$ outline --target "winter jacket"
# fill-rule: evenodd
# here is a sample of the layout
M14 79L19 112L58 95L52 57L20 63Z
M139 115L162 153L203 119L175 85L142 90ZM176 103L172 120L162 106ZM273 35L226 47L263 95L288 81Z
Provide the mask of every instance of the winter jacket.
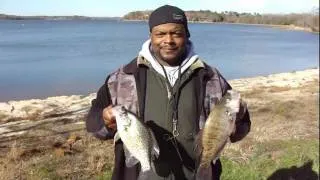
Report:
M104 139L109 139L113 137L114 133L107 129L102 118L102 112L104 108L112 104L120 104L126 106L130 111L135 113L139 116L141 120L144 120L147 80L147 72L151 70L152 67L148 61L141 56L139 56L125 66L110 74L107 78L104 85L98 90L97 97L92 102L92 106L89 112L86 122L87 131L93 133L97 138ZM206 119L210 111L214 106L217 101L223 97L227 90L232 88L216 69L209 66L199 59L196 60L185 73L191 73L190 76L195 79L194 82L196 104L195 102L194 106L197 119L194 120L196 125L195 129L198 131L203 128ZM126 167L122 141L118 141L115 145L115 158L114 169L112 179L117 179L132 180L136 179L139 173L139 165L130 168ZM250 120L249 113L245 105L241 104L240 111L237 115L235 132L230 137L231 142L236 142L246 136L250 129ZM221 172L221 164L219 160L214 164L212 164L213 179L219 179Z

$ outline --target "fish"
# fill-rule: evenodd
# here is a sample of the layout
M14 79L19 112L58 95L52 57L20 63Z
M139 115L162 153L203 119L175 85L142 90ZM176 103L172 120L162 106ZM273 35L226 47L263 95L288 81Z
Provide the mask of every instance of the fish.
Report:
M125 162L127 167L131 167L140 162L141 170L138 177L138 180L148 179L149 174L155 171L154 167L152 162L154 159L159 157L160 151L158 144L154 135L151 129L144 123L138 119L137 115L129 111L123 106L119 105L112 107L112 112L115 117L116 121L117 129L114 140L115 142L120 139L123 143L125 155Z
M201 143L198 147L198 155L200 156L199 165L196 174L196 179L199 180L212 179L212 174L211 163L215 164L225 146L229 140L230 135L231 135L235 128L235 123L236 115L239 111L241 100L240 95L237 91L233 90L228 90L226 94L220 99L210 112L208 117L205 122L203 129L201 129L197 138L198 143Z

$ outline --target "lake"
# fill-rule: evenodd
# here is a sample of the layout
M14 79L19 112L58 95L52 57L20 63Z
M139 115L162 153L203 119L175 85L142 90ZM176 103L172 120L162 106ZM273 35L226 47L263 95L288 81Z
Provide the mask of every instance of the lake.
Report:
M148 39L149 33L147 22L131 22L92 20L72 20L58 21L36 20L20 20L16 21L6 20L0 20L0 101L17 100L35 98L44 98L50 96L78 94L86 95L89 93L96 92L103 83L107 75L121 65L125 64L135 57L139 51L143 42ZM195 51L209 64L218 68L226 79L232 79L305 69L319 66L319 35L300 31L291 31L261 26L221 24L190 23L189 27L191 38L195 46Z

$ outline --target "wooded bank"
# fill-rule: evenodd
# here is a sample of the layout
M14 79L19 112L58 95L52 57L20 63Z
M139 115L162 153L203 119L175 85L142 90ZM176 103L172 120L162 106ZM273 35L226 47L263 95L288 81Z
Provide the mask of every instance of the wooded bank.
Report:
M270 14L248 13L240 13L232 11L225 11L220 13L207 10L193 11L186 11L186 14L188 21L197 22L218 22L235 23L256 24L279 25L291 25L305 28L309 28L315 32L319 32L319 8L318 8L309 13L303 13L299 14L295 13L289 14ZM128 13L121 19L128 20L147 20L152 11L136 11Z

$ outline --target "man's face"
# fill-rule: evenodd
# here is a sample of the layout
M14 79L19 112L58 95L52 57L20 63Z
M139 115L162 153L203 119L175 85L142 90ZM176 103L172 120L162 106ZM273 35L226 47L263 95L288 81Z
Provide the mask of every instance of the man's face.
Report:
M151 37L151 41L152 49L156 57L159 58L163 61L164 61L170 65L175 65L179 64L180 59L184 54L186 50L186 46L187 40L186 32L184 27L182 24L168 23L167 24L163 24L153 27L150 35Z

